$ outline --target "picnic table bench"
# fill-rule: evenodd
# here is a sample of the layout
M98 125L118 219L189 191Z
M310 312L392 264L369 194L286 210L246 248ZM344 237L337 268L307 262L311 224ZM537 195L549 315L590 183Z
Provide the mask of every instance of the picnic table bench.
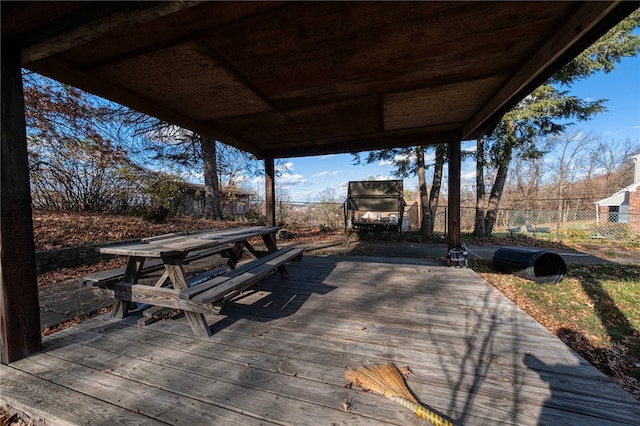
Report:
M274 235L279 227L243 227L186 236L182 235L147 239L140 243L100 248L100 252L128 256L129 260L121 280L116 281L108 280L99 281L94 284L114 291L115 301L112 315L120 319L128 313L130 303L140 303L166 308L183 310L195 334L210 337L211 332L203 314L218 314L224 303L277 271L284 277L289 277L285 265L288 261L299 260L302 256L302 249L289 247L280 249L276 247ZM182 266L190 251L211 249L224 247L230 257L227 265L210 270L188 279ZM138 284L143 268L144 262L146 258L159 259L166 270L154 285ZM263 255L254 249L248 241L255 237L262 237L270 253ZM237 263L243 248L247 248L257 259L240 264Z
M281 249L259 259L250 261L234 269L224 266L203 273L187 280L189 287L182 290L178 289L125 282L121 281L105 285L105 287L115 291L117 297L132 302L136 302L206 313L219 313L222 303L234 297L242 291L275 273L278 268L290 261L299 260L302 255L302 249L289 247ZM288 273L284 272L282 277L288 277ZM207 306L213 304L218 306Z

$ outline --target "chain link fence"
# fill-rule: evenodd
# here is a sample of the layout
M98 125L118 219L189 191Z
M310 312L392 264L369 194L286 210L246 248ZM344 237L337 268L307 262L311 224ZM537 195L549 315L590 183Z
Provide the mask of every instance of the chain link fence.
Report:
M501 209L498 213L494 227L493 232L525 233L541 237L550 237L556 239L570 239L574 240L597 239L604 239L625 241L640 236L640 214L600 214L595 211L517 210ZM463 232L472 231L474 226L475 208L466 208L461 210L461 220Z
M546 210L500 209L493 230L493 234L525 235L537 238L553 239L590 240L628 241L640 238L640 214L621 213L609 214L599 214L595 211L568 211ZM277 202L276 207L276 219L278 223L292 229L308 227L319 227L325 229L339 229L344 227L345 220L342 202ZM460 220L462 233L470 233L474 230L475 216L475 207L462 207ZM434 232L443 235L447 233L448 210L446 206L440 206L435 216ZM408 209L405 215L406 229L418 229L420 221L415 210ZM254 206L264 214L264 204Z
M600 214L595 211L576 211L501 209L498 212L493 230L494 234L504 233L513 236L522 234L538 238L561 240L567 239L574 240L594 240L627 241L640 238L640 214ZM461 230L464 234L473 232L475 224L475 207L462 207L460 216ZM434 231L446 235L448 215L447 207L440 207L436 214Z

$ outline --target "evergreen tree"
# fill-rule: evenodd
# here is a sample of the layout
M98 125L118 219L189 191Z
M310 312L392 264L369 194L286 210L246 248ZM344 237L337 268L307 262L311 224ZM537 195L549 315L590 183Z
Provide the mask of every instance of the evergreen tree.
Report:
M485 200L484 182L478 181L476 204L476 217L474 234L479 237L486 238L492 233L510 165L514 155L518 155L525 159L533 159L546 154L536 143L542 137L562 132L574 122L568 120L585 121L594 115L605 110L605 100L587 101L570 95L568 91L559 89L554 86L569 86L575 81L585 78L599 71L610 72L623 57L636 56L640 50L640 37L632 32L640 23L640 11L636 11L602 37L595 43L559 71L545 84L536 89L504 116L491 134L478 141L476 168L478 177L484 176L484 168L488 166L495 168L495 177L488 200Z

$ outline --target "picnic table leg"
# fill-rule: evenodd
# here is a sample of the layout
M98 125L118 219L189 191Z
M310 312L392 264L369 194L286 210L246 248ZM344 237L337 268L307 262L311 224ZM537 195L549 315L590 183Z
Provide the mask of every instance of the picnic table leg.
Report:
M259 258L260 256L260 255L253 247L248 241L244 241L243 244L246 249L256 258Z
M265 245L270 253L274 252L278 250L275 238L275 233L266 234L262 235L262 238ZM281 277L288 279L290 276L287 269L284 264L277 267L277 269Z
M167 274L175 289L186 290L188 287L186 276L183 266L181 257L164 257L163 260ZM186 317L194 333L200 336L209 337L212 335L210 328L203 313L184 311Z
M168 281L170 281L169 272L168 272L165 267L165 270L162 275L158 280L155 285L155 287L160 287L164 286L167 282ZM184 264L184 260L186 257L186 253L180 257L179 263L182 265Z
M145 258L141 257L131 256L128 261L123 278L123 282L131 283L133 284L137 283L144 264ZM112 310L112 317L118 319L123 319L129 311L131 302L120 299L116 297L114 303Z
M241 241L237 243L235 243L232 249L226 252L228 259L227 264L231 269L235 269L236 266L240 259L244 245Z
M155 284L154 286L157 287L162 287L166 282L169 278L168 272L165 270L162 275Z
M266 234L262 235L262 237L263 241L269 252L273 252L277 251L277 246L274 233L269 233L271 234Z

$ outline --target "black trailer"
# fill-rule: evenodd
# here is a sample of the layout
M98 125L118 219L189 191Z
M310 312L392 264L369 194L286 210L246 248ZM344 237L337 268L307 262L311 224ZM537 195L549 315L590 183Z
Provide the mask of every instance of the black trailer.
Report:
M385 181L350 181L348 185L348 195L343 205L345 221L345 233L350 224L353 229L378 231L387 230L397 231L400 238L402 231L403 217L406 204L403 195L403 180L387 180Z

